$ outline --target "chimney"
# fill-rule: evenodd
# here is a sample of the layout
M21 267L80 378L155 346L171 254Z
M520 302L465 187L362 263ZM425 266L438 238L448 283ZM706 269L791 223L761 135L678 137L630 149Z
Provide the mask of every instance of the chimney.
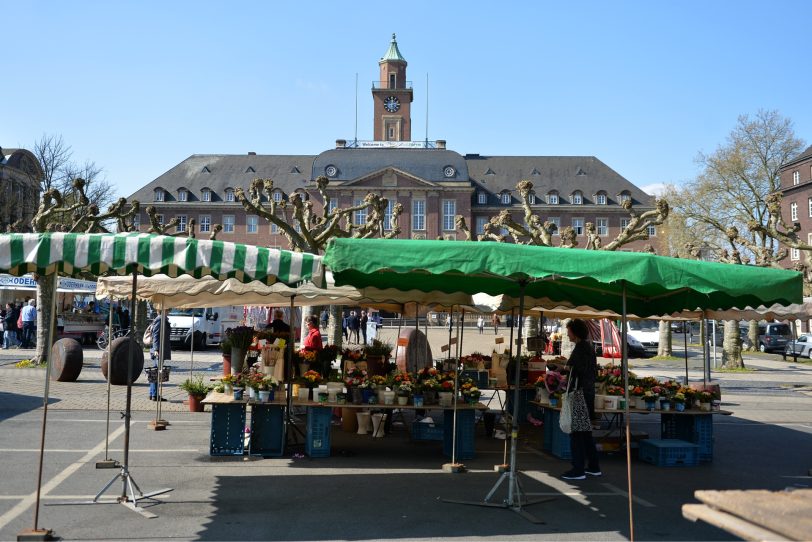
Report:
M437 140L436 143L436 148L438 149L442 149L442 150L446 149L446 140Z
M248 154L250 156L256 156L256 152L252 151L249 151Z
M336 142L336 148L345 148L346 146L346 140L342 139L337 139Z

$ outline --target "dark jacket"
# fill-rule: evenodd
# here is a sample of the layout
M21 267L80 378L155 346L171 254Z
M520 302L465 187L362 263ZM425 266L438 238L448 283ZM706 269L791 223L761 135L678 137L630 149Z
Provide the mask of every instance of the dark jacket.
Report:
M19 317L19 311L16 309L7 310L4 320L4 329L7 331L17 331L17 321Z
M595 385L597 374L597 362L595 352L590 342L586 341L579 341L575 346L567 363L570 368L570 379L572 379L572 384L571 389L583 389L585 395L595 395Z
M163 326L161 326L162 318L159 316L154 319L152 326L152 344L150 348L150 353L157 356L160 352L161 339L163 339L164 360L171 360L171 353L170 332L167 320L163 320Z

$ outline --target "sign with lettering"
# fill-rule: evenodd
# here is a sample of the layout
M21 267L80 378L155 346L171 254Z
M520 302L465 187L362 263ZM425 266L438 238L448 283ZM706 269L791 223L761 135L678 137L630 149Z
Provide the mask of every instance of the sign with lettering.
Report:
M495 340L495 344L503 344L504 342L504 338L502 337L496 337Z

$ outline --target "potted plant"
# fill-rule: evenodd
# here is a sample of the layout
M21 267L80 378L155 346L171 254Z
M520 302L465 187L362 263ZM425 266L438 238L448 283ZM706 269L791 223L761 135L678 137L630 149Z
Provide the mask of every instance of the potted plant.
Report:
M275 392L279 384L273 376L269 375L264 375L260 381L259 394L259 400L262 402L268 402L273 400Z
M408 404L409 397L413 391L413 387L412 382L407 380L408 381L403 381L397 386L396 391L398 400L398 404L402 406Z
M698 397L700 404L700 409L703 411L711 411L711 403L713 396L711 392L707 391L702 391L698 393Z
M481 395L481 392L470 379L461 385L461 390L466 403L471 404L475 404L478 402Z
M246 376L241 372L231 376L233 376L233 396L235 400L242 400L245 387L246 383Z
M368 375L367 371L356 367L352 367L346 371L344 378L344 383L347 388L349 397L353 404L361 404L363 400L360 385L365 382L366 382Z
M364 347L363 350L367 363L368 372L373 375L386 375L386 362L391 355L393 348L391 344L381 341L377 339L373 339L371 344Z
M236 326L238 327L226 329L226 335L227 339L231 345L231 352L232 374L238 373L242 371L246 356L249 348L253 342L254 338L254 331L253 327L247 326Z
M223 393L229 394L233 394L233 390L235 381L236 380L236 376L229 373L228 375L225 375L221 378L221 382L223 387Z
M642 397L645 404L645 408L650 411L653 411L655 408L655 404L658 398L656 394L651 390L645 390Z
M321 374L316 371L308 370L300 377L301 384L305 386L309 390L308 395L308 400L314 400L313 393L313 389L317 386L322 382L322 378Z
M204 382L201 376L186 379L180 386L180 388L188 393L189 397L189 407L191 412L200 412L204 411L204 406L201 401L204 399L210 390L210 386Z
M220 348L222 353L223 365L223 376L231 375L231 355L232 345L227 335L220 343Z
M676 411L681 412L685 410L686 397L682 392L678 392L673 395L672 400L674 403Z

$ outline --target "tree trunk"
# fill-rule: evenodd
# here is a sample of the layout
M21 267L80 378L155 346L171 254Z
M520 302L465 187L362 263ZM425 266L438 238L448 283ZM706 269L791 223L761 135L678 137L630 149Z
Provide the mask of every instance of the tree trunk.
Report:
M522 332L524 340L530 337L537 337L539 334L539 321L538 317L529 315L522 318L523 326Z
M571 319L568 318L561 321L561 355L568 358L572 352L574 348L574 344L569 340L566 326Z
M749 342L751 346L751 350L756 351L758 350L758 334L759 336L758 327L758 321L754 320L748 321L748 336Z
M340 348L343 344L343 334L342 330L343 308L342 306L332 305L329 308L329 317L327 333L328 341L331 344L338 345Z
M37 285L36 306L37 310L36 333L36 353L32 360L36 363L43 363L47 361L51 345L47 344L51 327L55 325L53 320L52 307L53 298L56 294L54 287L54 274L37 276ZM55 332L54 341L58 338Z
M743 367L743 359L741 353L741 341L738 321L734 320L728 320L724 322L724 333L722 357L722 366L729 368L734 368Z
M659 321L659 336L657 357L670 357L673 355L672 344L672 335L670 322L663 320Z

